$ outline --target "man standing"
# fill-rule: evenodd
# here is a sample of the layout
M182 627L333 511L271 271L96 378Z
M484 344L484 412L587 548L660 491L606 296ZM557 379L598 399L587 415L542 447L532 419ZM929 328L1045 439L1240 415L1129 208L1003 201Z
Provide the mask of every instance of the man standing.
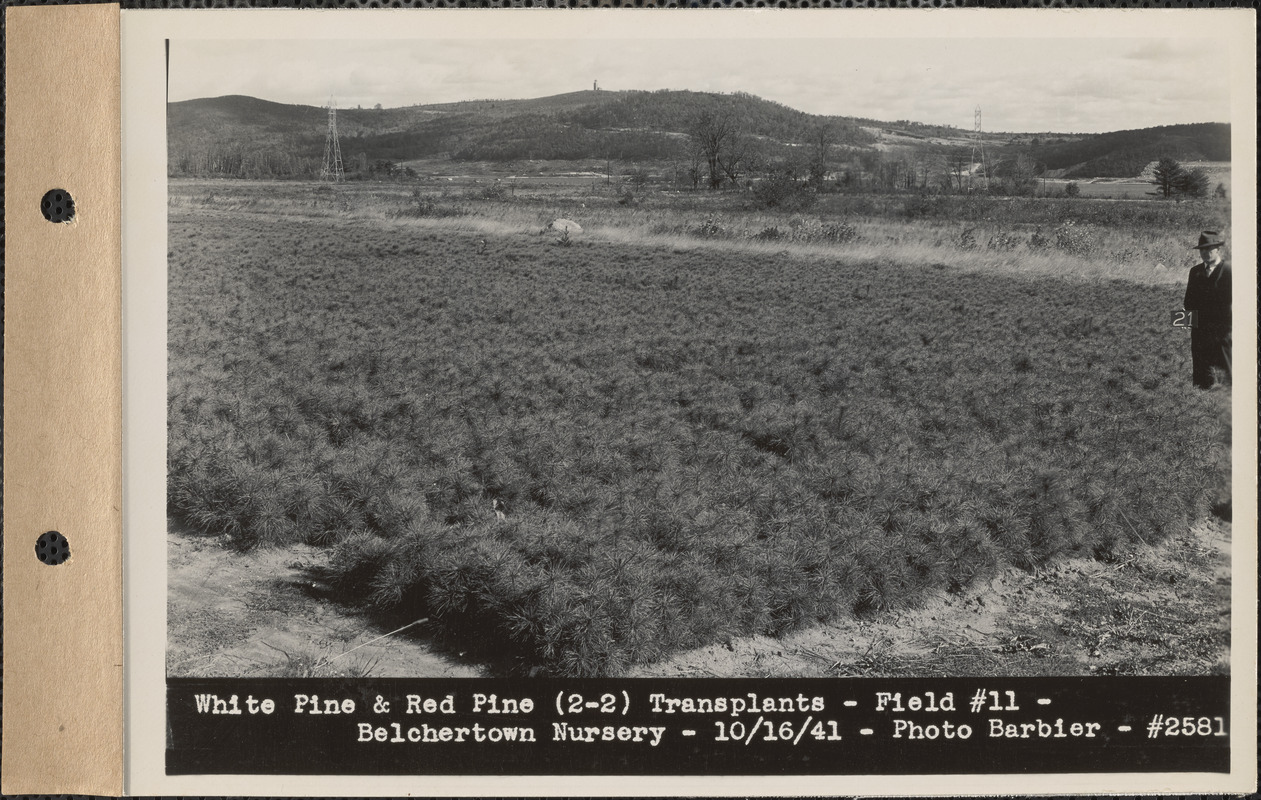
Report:
M1202 262L1191 268L1184 300L1184 310L1197 312L1198 319L1192 329L1191 347L1193 363L1193 384L1202 389L1211 388L1215 382L1214 370L1220 371L1225 380L1229 382L1231 371L1231 273L1229 263L1223 260L1221 252L1224 242L1217 231L1203 231L1196 246Z

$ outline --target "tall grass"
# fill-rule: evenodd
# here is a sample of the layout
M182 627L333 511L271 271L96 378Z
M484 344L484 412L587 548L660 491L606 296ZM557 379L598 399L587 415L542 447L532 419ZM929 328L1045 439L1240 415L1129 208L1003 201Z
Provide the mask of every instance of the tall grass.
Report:
M237 181L173 182L172 207L210 213L243 211L281 215L288 219L351 219L392 232L401 224L429 232L460 231L493 236L538 232L558 216L582 221L585 239L624 244L826 257L852 265L879 258L903 264L1051 275L1072 278L1123 278L1141 283L1183 283L1188 265L1187 231L1224 226L1229 215L1220 202L1173 203L1090 200L934 196L824 195L809 214L762 210L745 194L651 193L631 208L620 205L611 191L559 201L553 194L487 200L485 189L435 191L394 185L316 186L291 183L254 184Z
M1167 322L1182 292L1164 280L1070 280L1016 272L1039 253L944 244L952 225L855 220L863 240L827 244L662 234L663 240L584 236L561 248L533 226L552 212L507 205L481 229L467 216L446 227L390 217L375 206L323 216L266 216L216 202L173 205L170 242L169 509L174 518L247 548L302 540L332 548L330 581L348 598L409 619L426 616L467 648L486 647L512 667L575 675L611 674L679 648L745 633L779 633L835 617L910 604L926 590L961 588L1008 563L1028 568L1073 551L1108 559L1136 542L1154 542L1204 511L1228 483L1227 396L1191 389L1187 340ZM919 240L897 247L878 238L917 227ZM950 248L965 254L959 269L932 255ZM506 520L497 519L491 501L507 504ZM1101 247L1121 232L1099 231Z

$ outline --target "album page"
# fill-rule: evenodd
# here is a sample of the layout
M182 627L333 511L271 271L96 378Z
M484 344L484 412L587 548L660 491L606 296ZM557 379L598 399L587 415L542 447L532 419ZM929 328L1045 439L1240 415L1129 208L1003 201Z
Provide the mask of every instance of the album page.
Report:
M1256 781L1255 15L1252 11L502 10L318 11L126 10L122 14L127 740L129 793L145 795L860 795L1251 791Z

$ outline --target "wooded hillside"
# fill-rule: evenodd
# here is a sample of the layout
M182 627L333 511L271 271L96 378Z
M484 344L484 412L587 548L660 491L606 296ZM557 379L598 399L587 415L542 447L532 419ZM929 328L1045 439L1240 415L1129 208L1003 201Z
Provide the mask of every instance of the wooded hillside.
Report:
M480 100L389 109L338 109L337 120L343 157L350 171L382 161L449 158L455 161L507 162L529 160L613 160L643 164L687 161L695 122L703 114L733 120L745 144L765 165L797 161L825 135L833 161L854 161L896 142L899 157L909 161L948 158L942 139L966 140L967 131L903 120L887 123L853 117L813 115L744 93L721 94L680 91L587 91L523 100ZM327 128L327 111L320 107L283 104L237 95L168 104L169 173L173 175L256 177L312 177L320 171ZM1226 123L1201 123L1088 135L986 134L995 164L1022 154L1045 169L1080 178L1137 176L1146 164L1165 155L1182 160L1229 161L1230 129Z

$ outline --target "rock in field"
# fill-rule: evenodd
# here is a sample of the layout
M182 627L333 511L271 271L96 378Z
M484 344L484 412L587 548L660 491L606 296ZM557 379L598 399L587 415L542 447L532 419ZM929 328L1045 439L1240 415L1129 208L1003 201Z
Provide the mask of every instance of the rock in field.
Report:
M563 231L571 233L579 233L583 230L578 223L568 219L559 218L550 222L547 226L546 230L553 231Z

